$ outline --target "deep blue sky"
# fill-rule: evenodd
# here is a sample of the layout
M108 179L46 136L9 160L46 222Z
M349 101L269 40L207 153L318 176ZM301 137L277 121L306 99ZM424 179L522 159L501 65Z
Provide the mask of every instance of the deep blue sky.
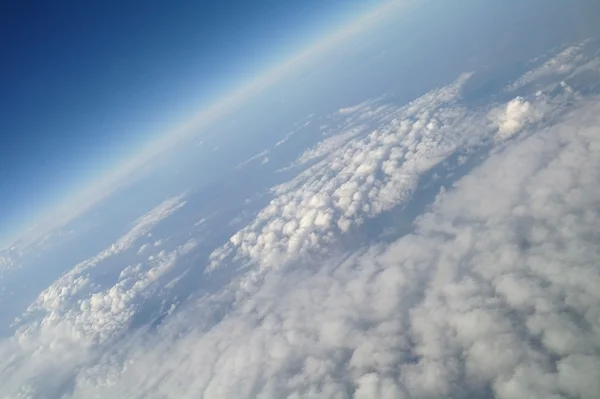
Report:
M133 153L140 143L176 124L203 105L275 63L285 58L379 1L375 0L233 1L77 1L52 2L30 1L3 2L0 6L0 39L2 54L0 65L0 135L0 241L32 221L49 206Z

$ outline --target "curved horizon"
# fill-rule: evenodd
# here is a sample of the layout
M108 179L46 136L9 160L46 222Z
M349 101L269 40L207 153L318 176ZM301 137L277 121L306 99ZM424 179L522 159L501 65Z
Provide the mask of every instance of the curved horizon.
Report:
M15 218L11 224L5 223L0 231L0 248L10 247L17 241L38 229L34 236L40 236L55 226L63 224L105 197L110 190L110 186L154 156L158 150L177 142L178 138L199 129L204 120L214 118L280 78L292 66L352 34L365 28L369 19L384 15L385 11L404 3L393 0L369 2L377 4L368 8L364 4L352 7L348 6L334 14L328 14L331 19L335 16L342 21L338 26L329 27L317 38L312 39L313 35L303 32L298 35L303 38L295 51L289 51L287 56L263 68L261 72L252 74L244 80L237 79L239 83L221 95L217 94L213 100L199 99L201 106L187 105L185 115L179 115L160 128L138 128L146 132L140 134L147 137L130 144L123 144L119 137L112 145L119 145L119 151L124 154L108 163L104 160L101 165L96 161L80 162L79 166L86 165L86 169L97 170L91 174L77 179L78 184L71 183L67 188L53 189L64 193L53 195L33 211L28 205L21 205L21 212L25 212L24 216ZM166 110L159 114L171 114L174 112ZM312 37L307 44L306 36ZM98 190L104 193L99 195Z

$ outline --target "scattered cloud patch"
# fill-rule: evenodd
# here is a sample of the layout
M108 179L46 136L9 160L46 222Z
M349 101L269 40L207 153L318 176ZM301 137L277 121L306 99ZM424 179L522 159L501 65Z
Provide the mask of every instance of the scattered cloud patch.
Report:
M83 321L78 315L77 310L83 311L81 305L85 299L79 298L88 295L94 295L94 288L95 284L90 277L90 272L109 258L127 250L140 238L148 235L150 231L154 226L180 208L186 204L179 195L165 201L137 220L131 230L109 247L95 256L80 263L56 281L39 295L38 299L28 308L27 313L40 313L45 314L40 325L50 325L55 321L65 319L67 315L73 314L73 319ZM93 333L88 334L88 330L79 334L83 337L91 337L93 341L97 338L101 340L110 334L104 334L100 337L95 337ZM144 252L146 247L142 246L138 252ZM118 292L109 290L109 296ZM123 308L118 305L113 309L118 310ZM117 284L121 284L122 278L120 278ZM126 273L127 268L120 274ZM99 330L101 335L102 326Z
M12 257L5 255L0 255L0 278L6 273L7 273L13 270L17 267L17 263L12 259Z
M146 214L134 222L130 231L113 244L109 250L110 254L118 253L128 249L140 238L145 235L151 238L151 229L162 220L167 218L173 213L187 204L183 196L178 196L166 200Z
M267 155L271 151L268 149L256 154L250 158L245 161L242 162L234 168L238 170L243 168L249 164L256 161L261 160L261 164L267 163L263 161L266 159L268 160Z
M586 51L593 40L587 40L568 47L564 50L548 60L537 68L530 70L514 82L506 87L506 91L512 92L520 89L533 83L550 79L556 81L557 77L567 77L577 72L582 68L590 67L589 63L591 60ZM598 61L599 60L594 60L594 64Z
M141 245L137 253L139 254L137 255L141 255L145 254L150 246L150 245L146 243Z
M26 315L36 312L43 312L51 315L55 312L60 312L66 307L72 306L71 299L85 288L90 288L91 282L88 273L106 260L130 249L140 238L152 236L150 230L161 221L185 205L182 195L168 199L134 222L133 227L117 241L93 257L79 263L57 280L40 294L38 298L28 309ZM142 246L138 251L143 253L146 247Z
M354 137L364 133L368 130L366 126L359 126L338 134L333 135L320 142L312 148L304 151L295 163L295 165L302 165L327 155L341 147Z
M13 337L0 343L0 354L11 353L11 362L0 366L0 384L2 392L18 392L25 387L27 392L34 392L31 397L38 397L42 393L60 396L60 389L67 381L72 380L79 369L93 363L101 354L101 348L120 338L137 312L139 306L159 288L155 285L159 279L173 269L179 258L193 250L197 244L193 239L169 252L162 250L148 262L125 267L121 272L115 284L102 290L95 290L94 282L85 274L69 281L61 280L44 292L29 311L42 314L41 318L23 323L17 330ZM32 374L36 376L35 383L28 383Z

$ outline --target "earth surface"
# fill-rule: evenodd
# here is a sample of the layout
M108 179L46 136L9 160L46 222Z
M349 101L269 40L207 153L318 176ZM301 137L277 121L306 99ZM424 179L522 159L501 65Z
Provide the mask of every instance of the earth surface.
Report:
M600 391L600 86L600 9L596 1L483 1L413 2L373 18L358 29L284 69L274 83L261 87L189 133L109 189L103 198L75 217L46 231L24 237L0 252L0 398L24 398L598 398Z

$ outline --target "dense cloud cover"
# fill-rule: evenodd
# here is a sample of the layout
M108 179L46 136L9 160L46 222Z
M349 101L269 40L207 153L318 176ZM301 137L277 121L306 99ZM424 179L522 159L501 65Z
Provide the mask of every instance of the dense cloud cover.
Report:
M303 397L346 398L456 397L541 398L596 397L600 387L594 371L600 369L600 306L597 240L599 188L600 138L597 133L600 103L593 103L566 117L561 124L544 130L491 156L484 164L438 197L432 210L421 216L414 232L388 246L378 245L344 260L273 271L258 281L255 274L235 289L235 309L208 331L200 329L179 338L169 329L153 343L169 342L162 350L134 349L133 366L108 393L133 397L181 397L200 395L207 397ZM199 318L208 317L215 304L207 299L188 311ZM185 322L180 320L173 328L184 328ZM128 380L138 381L129 387Z
M272 188L273 200L211 256L208 273L214 273L236 258L251 266L218 291L195 299L153 332L140 331L117 341L135 312L135 306L161 274L197 245L193 238L174 249L147 256L158 248L140 240L159 222L186 205L182 197L170 199L139 220L123 238L102 253L77 266L40 295L14 336L0 343L0 393L10 397L59 397L65 391L68 397L203 398L437 398L441 397L552 398L595 398L600 390L600 304L599 239L600 207L600 97L580 94L565 75L581 69L598 74L594 61L582 53L583 44L529 72L505 90L520 92L506 100L470 109L461 94L469 74L406 105L397 107L369 102L337 111L352 120L340 132L301 155L295 165L308 165L292 180ZM449 161L461 164L474 160L480 163L457 180L439 180L440 190L432 204L416 218L413 230L393 240L331 254L332 245L373 217L393 211L414 200L425 175ZM123 269L114 284L98 288L89 274L100 261L130 249L143 261ZM377 129L364 131L365 121L377 120ZM574 65L568 69L555 66L565 57Z

